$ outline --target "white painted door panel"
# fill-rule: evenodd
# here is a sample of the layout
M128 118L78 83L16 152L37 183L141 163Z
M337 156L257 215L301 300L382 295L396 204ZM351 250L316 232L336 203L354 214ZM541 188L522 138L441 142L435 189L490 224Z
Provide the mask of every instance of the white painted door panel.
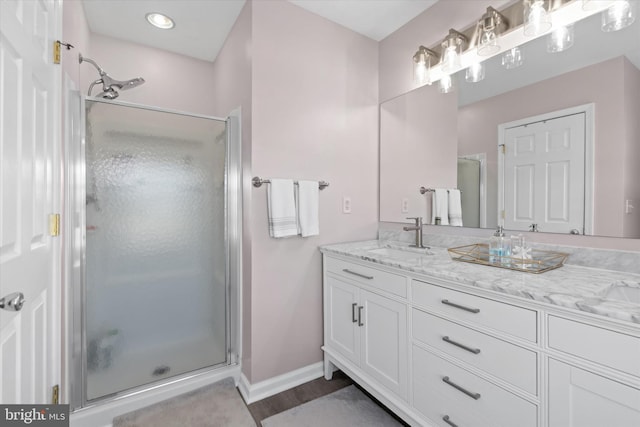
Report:
M549 363L549 427L600 427L604 426L627 427L636 427L640 425L640 390L558 361L551 359Z
M511 128L505 130L504 177L504 192L505 228L516 230L528 230L532 224L537 224L537 231L567 233L574 229L584 234L584 213L585 191L584 184L585 162L585 113L580 113Z
M58 208L59 143L57 122L59 106L59 73L52 61L52 47L61 21L59 3L55 0L21 1L0 1L0 279L0 298L17 291L25 295L25 303L21 311L0 310L0 368L1 376L0 403L45 403L50 401L50 387L59 379L59 359L57 341L60 324L52 322L59 305L55 303L56 291L59 281L59 253L48 233L48 216Z

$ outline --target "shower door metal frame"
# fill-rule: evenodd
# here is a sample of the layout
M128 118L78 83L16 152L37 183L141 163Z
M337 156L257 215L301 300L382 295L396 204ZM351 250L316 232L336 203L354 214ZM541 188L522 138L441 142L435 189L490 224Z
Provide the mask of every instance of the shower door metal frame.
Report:
M67 279L66 288L69 293L67 300L70 304L67 326L70 333L66 340L68 367L67 383L69 388L69 398L72 410L84 409L128 396L138 394L146 390L192 378L222 367L240 364L240 354L241 343L240 334L241 310L241 229L242 207L240 120L239 110L235 110L228 118L222 118L127 102L84 96L77 94L80 99L80 115L79 128L73 132L72 144L80 144L79 152L68 149L65 173L67 178L71 170L75 170L81 181L76 183L76 188L70 188L75 182L65 179L66 190L65 209L67 218L65 223L69 234L79 227L81 236L81 248L74 248L72 243L67 245L64 262L67 269L72 270L74 264L80 263L81 269L80 280ZM226 362L155 381L88 401L86 392L87 388L86 297L86 111L87 101L97 102L185 116L225 122L225 141L224 200L225 293L226 325L225 332ZM74 215L73 206L79 199L83 203L79 215ZM232 246L235 254L236 265L230 266ZM231 283L231 268L235 270L237 283ZM229 215L230 204L233 208L234 215ZM230 192L230 180L235 188Z

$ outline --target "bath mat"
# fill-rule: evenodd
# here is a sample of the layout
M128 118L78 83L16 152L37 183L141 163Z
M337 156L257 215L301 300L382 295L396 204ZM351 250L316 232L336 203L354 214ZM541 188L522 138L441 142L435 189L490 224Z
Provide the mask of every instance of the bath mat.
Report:
M355 386L351 385L335 392L267 418L261 422L262 427L353 427L357 426L370 427L397 427L402 425Z
M232 378L227 378L217 383L193 391L123 415L115 418L113 422L113 427L249 427L255 427L256 425L243 400L236 389Z

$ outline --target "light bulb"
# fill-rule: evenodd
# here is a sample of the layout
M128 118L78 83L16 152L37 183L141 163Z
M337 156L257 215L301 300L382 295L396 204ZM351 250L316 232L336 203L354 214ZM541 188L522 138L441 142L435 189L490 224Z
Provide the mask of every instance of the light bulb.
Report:
M468 82L478 82L484 79L485 75L485 68L483 62L476 62L471 65L465 72L465 80Z
M451 75L446 74L440 79L439 90L442 93L448 93L452 92L454 88L453 84L453 80L451 76Z
M425 61L421 61L414 63L414 80L416 84L421 85L428 83L430 83L428 77L429 73Z
M635 2L631 2L628 0L617 0L609 8L602 12L602 30L606 32L617 31L631 25L635 20L636 10L635 12L636 7Z
M456 47L451 46L446 48L444 52L442 66L442 70L446 73L456 71L460 66L460 59Z
M524 17L524 36L535 36L540 35L549 30L552 26L550 17L544 7L544 2L541 0L525 0Z
M569 48L573 45L574 41L574 33L573 24L570 25L558 27L549 34L547 41L547 52L554 53L561 52Z
M488 56L498 52L501 49L497 42L497 37L495 31L491 30L485 30L483 32L478 45L477 51L478 55L483 56Z

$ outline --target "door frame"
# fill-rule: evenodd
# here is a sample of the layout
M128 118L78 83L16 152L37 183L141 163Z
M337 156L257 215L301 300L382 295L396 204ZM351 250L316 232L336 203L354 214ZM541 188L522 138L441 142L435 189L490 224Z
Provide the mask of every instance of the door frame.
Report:
M592 235L594 227L594 199L593 195L594 185L594 160L595 110L595 103L589 103L568 108L563 109L504 123L498 125L498 145L497 149L498 155L498 218L497 220L499 225L504 225L504 219L503 215L505 207L504 204L504 153L501 147L505 146L505 140L504 135L506 130L513 128L544 121L582 113L585 113L585 148L584 211L584 235Z

